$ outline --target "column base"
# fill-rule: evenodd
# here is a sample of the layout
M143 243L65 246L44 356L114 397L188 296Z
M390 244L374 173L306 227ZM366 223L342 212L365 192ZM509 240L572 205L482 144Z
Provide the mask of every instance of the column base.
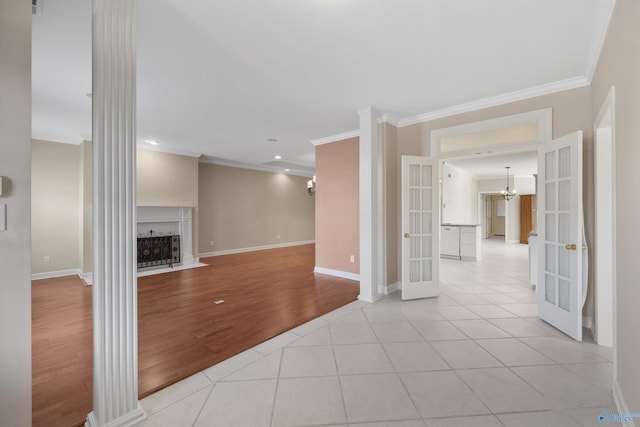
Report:
M133 411L122 416L105 424L99 424L94 411L89 414L85 423L85 427L142 427L147 419L147 416L144 410L138 402L138 407Z

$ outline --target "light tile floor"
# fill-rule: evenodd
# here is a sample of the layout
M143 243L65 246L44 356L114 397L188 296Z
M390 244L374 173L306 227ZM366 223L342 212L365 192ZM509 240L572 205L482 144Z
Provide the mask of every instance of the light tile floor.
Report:
M527 281L527 247L489 240L483 242L483 259L479 262L441 260L441 295L437 298L402 302L398 291L373 304L357 301L285 333L148 397L141 402L149 417L147 427L214 426L228 427L293 426L376 426L380 427L511 426L599 426L600 412L617 413L612 396L612 374L611 349L586 341L578 344L536 317L535 295Z

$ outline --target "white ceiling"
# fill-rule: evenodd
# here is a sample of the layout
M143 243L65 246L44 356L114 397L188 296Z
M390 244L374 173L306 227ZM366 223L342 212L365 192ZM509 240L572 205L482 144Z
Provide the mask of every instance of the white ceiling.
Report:
M163 150L204 155L230 162L261 164L271 162L277 153L286 164L314 165L314 148L309 141L358 129L357 110L371 105L402 123L412 122L415 116L520 91L537 92L531 88L565 88L588 84L615 0L277 0L208 1L200 0L138 0L137 23L138 79L138 140L155 139ZM33 27L33 137L72 143L91 138L91 100L85 95L91 91L91 2L87 0L42 0Z

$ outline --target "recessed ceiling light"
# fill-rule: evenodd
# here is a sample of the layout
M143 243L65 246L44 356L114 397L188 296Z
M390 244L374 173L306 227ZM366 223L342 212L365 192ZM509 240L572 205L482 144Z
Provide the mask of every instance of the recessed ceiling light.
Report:
M158 145L158 142L154 140L146 140L146 144L147 143L151 145L155 145L154 146Z
M288 172L290 171L290 169L286 169L283 171Z
M276 138L270 138L268 139L267 140L267 141L272 142L276 142L279 140Z
M274 159L278 160L282 159L282 156L280 155L276 155L275 154Z

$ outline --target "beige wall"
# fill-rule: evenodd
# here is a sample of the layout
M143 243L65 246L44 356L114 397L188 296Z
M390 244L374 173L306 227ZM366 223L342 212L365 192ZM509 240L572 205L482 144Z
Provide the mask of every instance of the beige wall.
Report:
M197 158L146 150L137 149L137 206L175 206L198 207L198 170L199 164Z
M199 167L199 253L204 254L212 252L308 241L314 240L314 197L309 196L306 189L307 178L290 175L201 163Z
M616 211L616 261L617 355L617 381L631 412L637 412L640 404L640 341L637 336L640 323L640 289L638 285L640 274L640 265L637 260L638 255L640 203L635 196L640 185L640 174L637 169L640 155L640 58L640 3L632 0L618 0L592 84L592 114L594 121L612 84L616 89L615 113Z
M353 138L342 141L316 146L316 173L317 179L316 206L316 267L324 268L351 273L359 274L360 253L359 248L359 138ZM354 263L350 261L350 255L354 255Z
M80 145L81 155L80 161L81 163L81 181L82 211L82 253L81 271L84 273L92 272L93 268L92 221L92 176L92 146L91 142L85 141Z
M30 235L31 99L31 5L24 1L0 1L0 175L5 178L0 204L7 204L7 230L0 232L0 424L8 426L31 426L31 295L30 278L31 260Z
M60 270L79 269L84 273L91 273L93 268L92 227L92 143L87 141L78 146L45 141L33 141L32 195L33 203L32 217L33 243L33 273L51 272ZM194 208L193 228L194 238L193 251L197 254L198 222L198 162L196 158L138 149L137 154L137 191L138 205L149 206L189 206ZM45 254L51 258L48 263L43 262Z
M81 146L44 141L33 140L32 148L32 273L38 273L73 269L77 269L81 266L83 221L81 153ZM43 257L49 257L49 262L45 261Z

